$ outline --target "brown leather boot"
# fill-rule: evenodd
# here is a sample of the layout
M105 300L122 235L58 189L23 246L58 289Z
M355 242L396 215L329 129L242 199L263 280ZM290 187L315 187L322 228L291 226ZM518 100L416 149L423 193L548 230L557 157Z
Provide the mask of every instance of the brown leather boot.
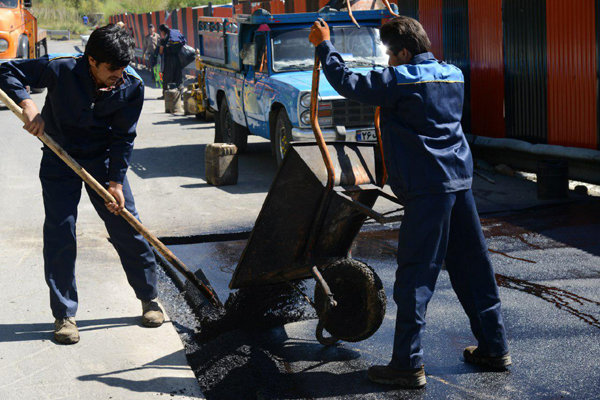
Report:
M499 356L493 356L482 354L479 350L477 346L470 346L464 349L463 354L465 362L483 367L498 370L506 370L512 363L511 357L509 353Z
M65 318L55 319L54 337L57 342L61 344L74 344L79 342L80 338L77 326L74 318L72 317Z
M156 299L148 301L142 301L143 314L142 315L142 324L146 327L157 327L161 326L164 321L164 315L162 310Z
M415 369L399 370L387 365L378 365L368 368L368 377L371 381L382 384L391 385L395 385L402 388L411 389L418 389L424 387L426 384L426 378L424 368L423 366Z

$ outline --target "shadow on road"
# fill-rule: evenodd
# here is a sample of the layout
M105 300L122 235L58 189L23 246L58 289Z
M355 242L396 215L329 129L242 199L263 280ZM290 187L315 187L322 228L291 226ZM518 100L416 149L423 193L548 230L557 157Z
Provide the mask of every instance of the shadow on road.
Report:
M167 376L169 372L162 372L160 377L144 380L140 380L130 379L132 372L147 369L157 369L165 371L187 370L189 366L180 364L181 357L177 353L173 353L139 367L113 371L99 374L92 374L80 376L77 379L81 381L93 381L100 382L112 387L119 387L127 389L134 392L143 393L153 393L153 395L163 393L173 395L197 395L197 393L187 393L186 388L195 386L194 377L187 377Z
M52 339L54 326L52 322L46 323L20 324L8 324L0 325L0 342L9 342L28 341L47 340ZM139 315L131 317L124 317L100 319L82 320L77 320L77 326L81 332L112 328L116 328L135 325L141 326Z
M205 182L205 156L206 144L192 144L162 147L134 149L130 170L143 179L170 177L176 176L201 179L202 182L187 184L180 186L189 189L197 189L213 187ZM238 184L228 186L218 186L219 189L232 194L267 192L276 172L276 165L270 153L270 143L263 142L259 143L249 143L247 151L238 158Z

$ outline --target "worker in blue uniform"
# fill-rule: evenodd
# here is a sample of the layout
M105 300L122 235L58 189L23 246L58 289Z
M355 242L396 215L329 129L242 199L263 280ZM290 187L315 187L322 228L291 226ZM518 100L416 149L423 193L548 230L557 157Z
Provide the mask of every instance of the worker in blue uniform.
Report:
M160 35L162 39L158 50L159 54L163 55L164 62L163 73L163 89L173 89L177 88L181 89L183 84L183 65L181 65L179 54L182 48L186 44L186 40L183 34L177 29L170 28L165 24L160 24L159 29Z
M426 307L432 296L437 278L444 262L454 289L467 315L478 346L467 347L463 353L465 362L501 370L511 364L502 317L497 285L471 190L473 167L472 156L461 125L464 91L464 78L459 68L436 60L429 50L431 45L424 29L415 19L402 16L389 20L380 30L381 39L388 49L389 67L382 70L374 70L365 75L350 71L333 45L327 24L320 19L312 26L309 39L315 47L326 77L334 89L346 98L381 107L382 138L389 183L393 191L405 204L404 217L400 228L397 261L398 265L393 295L397 306L396 326L391 363L369 368L368 378L378 383L393 384L408 388L420 388L426 384L421 341L425 324Z
M74 55L48 55L39 59L8 62L0 65L0 87L22 108L26 121L24 128L33 135L40 136L45 132L59 144L114 196L116 203L105 203L99 195L86 185L86 191L96 211L103 221L120 258L128 280L136 295L142 302L142 323L149 327L160 326L165 318L156 300L157 290L156 261L148 242L117 214L124 207L138 217L130 187L126 175L144 97L144 84L129 64L133 57L133 40L127 31L115 25L108 25L97 29L90 35L84 54ZM50 290L50 305L55 321L54 337L59 343L72 344L80 340L75 318L78 300L75 278L76 240L75 227L82 184L82 179L48 148L44 146L39 174L41 182L45 213L43 254L46 280ZM41 115L25 87L48 88L48 93Z

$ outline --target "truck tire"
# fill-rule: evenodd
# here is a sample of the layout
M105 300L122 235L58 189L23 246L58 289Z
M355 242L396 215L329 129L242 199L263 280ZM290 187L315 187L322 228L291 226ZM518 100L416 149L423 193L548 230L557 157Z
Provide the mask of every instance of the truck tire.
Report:
M215 133L214 139L214 143L223 143L223 138L221 122L221 118L222 110L220 105L219 110L218 110L214 113Z
M219 110L220 124L223 143L235 144L238 149L238 154L243 152L247 149L248 132L246 128L238 124L234 121L230 112L226 98L223 98Z
M274 152L278 167L283 161L283 159L289 147L292 140L292 126L287 114L285 108L281 108L278 113L275 124L275 129L273 141Z

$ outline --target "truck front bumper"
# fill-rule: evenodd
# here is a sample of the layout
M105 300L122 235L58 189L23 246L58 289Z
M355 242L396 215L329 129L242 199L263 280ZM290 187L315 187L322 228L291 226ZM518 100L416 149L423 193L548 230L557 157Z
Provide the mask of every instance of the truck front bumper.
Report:
M375 131L374 127L352 128L347 129L341 126L337 126L339 127L322 129L322 133L325 141L346 141L350 142L363 141L371 142L372 141L376 141ZM312 129L292 128L292 141L306 141L315 140L314 134Z

